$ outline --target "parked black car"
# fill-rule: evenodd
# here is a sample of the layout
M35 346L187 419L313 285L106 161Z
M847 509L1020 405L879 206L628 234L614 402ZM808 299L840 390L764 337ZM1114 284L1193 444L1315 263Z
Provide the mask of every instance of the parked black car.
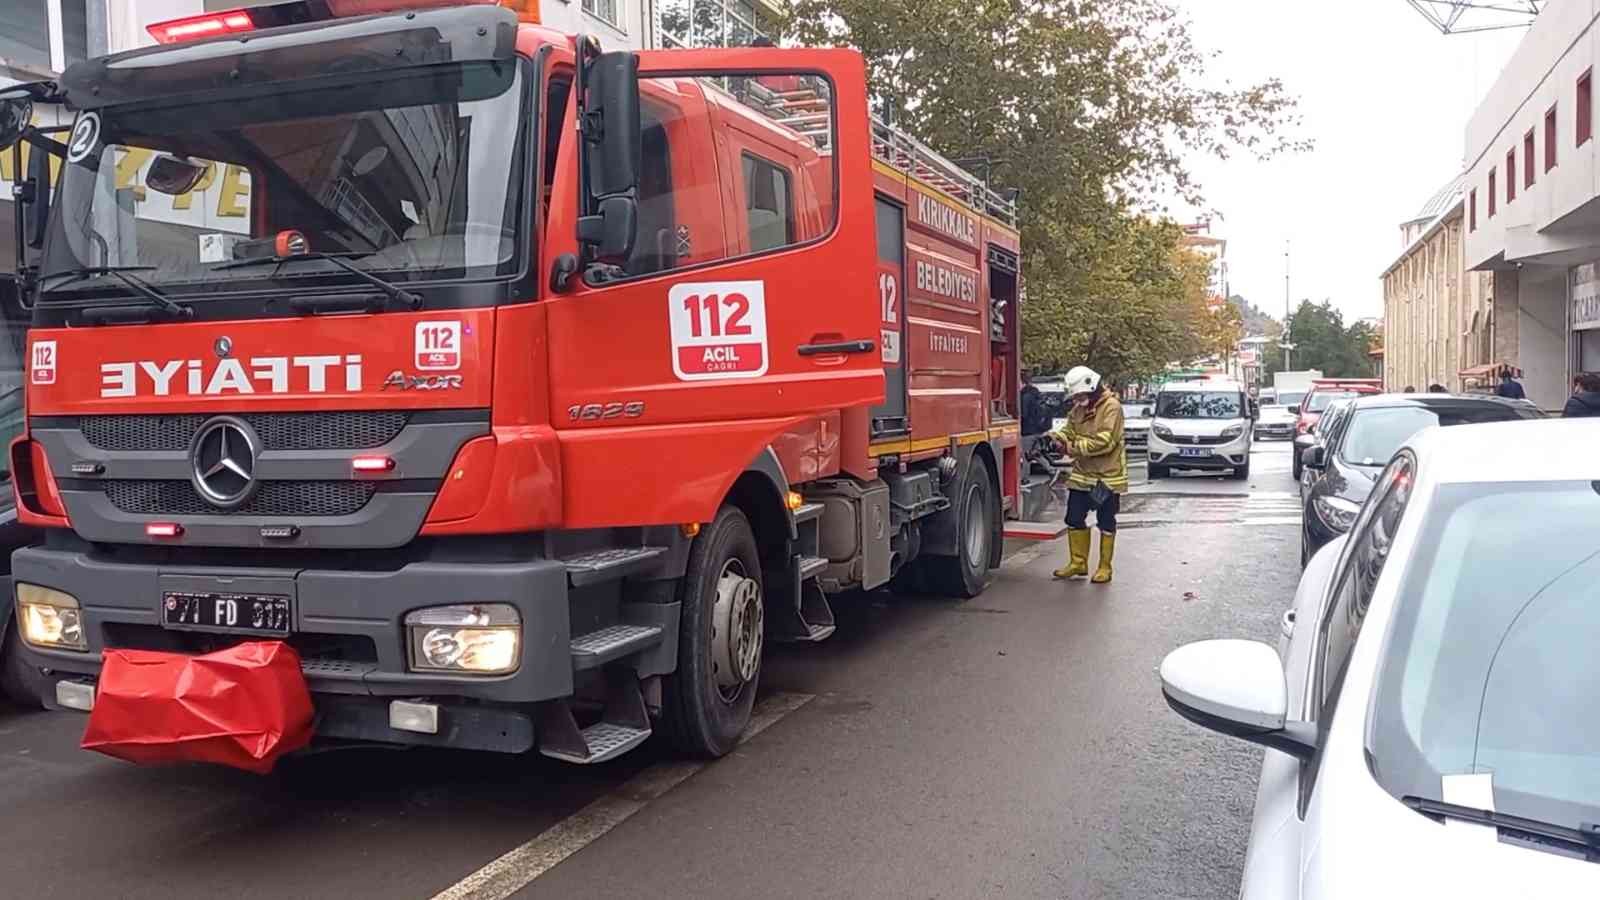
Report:
M1416 432L1434 425L1445 426L1538 418L1541 413L1524 405L1489 396L1437 394L1431 395L1375 395L1346 401L1345 413L1334 420L1324 419L1320 440L1304 450L1301 461L1308 475L1302 519L1302 566L1325 544L1347 531L1353 524L1376 479L1397 449Z

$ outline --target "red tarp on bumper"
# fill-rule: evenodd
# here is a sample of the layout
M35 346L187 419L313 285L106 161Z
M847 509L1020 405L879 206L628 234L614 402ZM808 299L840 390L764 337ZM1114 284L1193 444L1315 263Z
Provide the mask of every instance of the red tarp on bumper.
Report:
M246 642L224 650L197 656L141 650L106 649L95 701L81 747L137 763L186 761L220 763L265 775L280 756L306 746L313 732L313 709L296 650L281 641Z

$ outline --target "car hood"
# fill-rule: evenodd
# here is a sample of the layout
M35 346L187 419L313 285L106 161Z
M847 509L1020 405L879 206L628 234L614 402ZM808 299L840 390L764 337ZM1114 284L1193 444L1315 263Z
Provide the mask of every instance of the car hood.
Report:
M1219 437L1223 431L1231 426L1241 426L1246 421L1242 418L1228 419L1189 419L1157 418L1149 421L1169 429L1176 435L1204 437Z
M1144 431L1149 429L1153 420L1148 418L1131 418L1124 421L1124 427L1125 431Z
M1291 425L1296 421L1296 417L1286 412L1280 412L1266 413L1264 412L1259 420L1261 424L1272 424Z

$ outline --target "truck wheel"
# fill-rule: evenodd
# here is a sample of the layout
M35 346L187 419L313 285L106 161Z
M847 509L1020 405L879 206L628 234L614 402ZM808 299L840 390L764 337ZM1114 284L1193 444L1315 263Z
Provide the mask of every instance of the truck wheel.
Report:
M1234 468L1232 472L1232 476L1234 480L1248 480L1250 475L1250 464L1247 462L1244 466Z
M1302 463L1297 454L1292 460L1292 478L1298 483L1302 477Z
M0 691L15 704L27 708L35 709L42 708L42 700L30 686L28 667L22 658L17 624L13 615L5 624L5 638L0 647Z
M665 679L662 714L664 730L671 745L683 754L714 758L730 752L749 723L760 673L764 635L764 606L763 583L757 545L748 519L739 509L726 505L694 542L678 594L681 606L677 670Z
M994 528L990 475L987 463L975 455L969 465L957 499L959 506L958 554L954 556L934 556L928 558L926 575L935 593L963 598L977 597L987 587Z

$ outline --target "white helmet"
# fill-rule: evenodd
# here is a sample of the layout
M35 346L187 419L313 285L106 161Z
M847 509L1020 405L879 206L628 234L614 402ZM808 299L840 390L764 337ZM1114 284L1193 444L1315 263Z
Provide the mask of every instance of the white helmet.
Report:
M1098 388L1102 377L1089 367L1080 365L1072 368L1065 376L1065 388L1068 396L1073 397L1092 392Z

